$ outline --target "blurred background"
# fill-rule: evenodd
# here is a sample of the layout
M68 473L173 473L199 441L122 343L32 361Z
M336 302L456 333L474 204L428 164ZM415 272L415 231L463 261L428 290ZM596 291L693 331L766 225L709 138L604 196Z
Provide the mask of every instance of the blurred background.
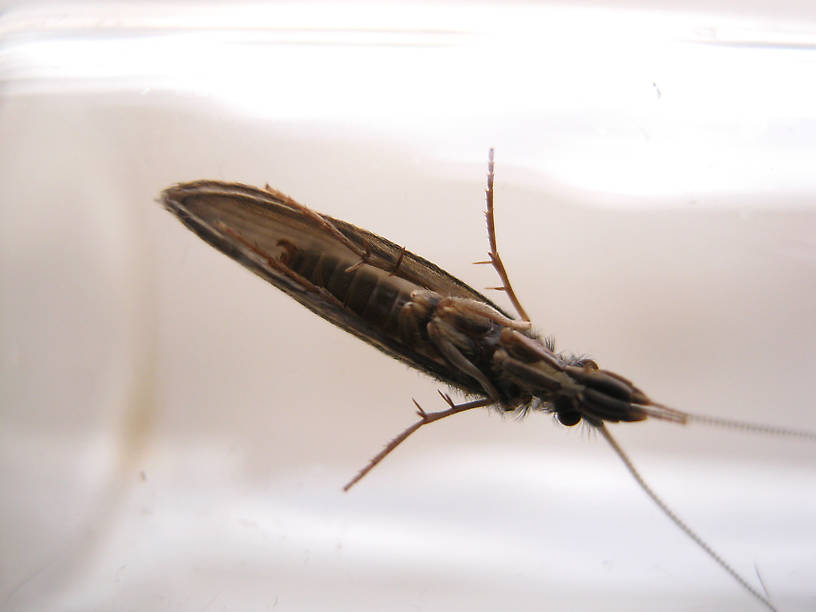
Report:
M315 209L376 232L441 266L478 289L497 284L489 267L470 265L487 253L483 211L488 147L495 146L498 244L520 297L541 332L633 380L656 400L692 412L816 431L811 389L816 341L816 146L816 8L811 2L631 2L579 3L1 3L0 43L0 608L7 610L746 610L760 607L655 509L600 437L537 413L522 421L483 410L441 422L418 433L347 494L340 489L385 443L414 420L412 397L429 410L439 409L438 384L329 325L195 237L154 201L171 183L203 178L271 185ZM787 611L816 608L816 445L800 441L699 427L647 422L611 429L658 493L747 579Z

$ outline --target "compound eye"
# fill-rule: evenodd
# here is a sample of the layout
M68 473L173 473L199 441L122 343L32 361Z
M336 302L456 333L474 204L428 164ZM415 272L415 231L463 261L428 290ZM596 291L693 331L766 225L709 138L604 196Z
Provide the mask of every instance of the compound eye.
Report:
M581 421L582 417L580 413L576 411L569 410L565 411L560 411L555 414L558 420L562 425L570 427L577 425Z
M553 407L557 418L562 425L569 426L573 426L581 421L581 413L575 409L573 401L569 398L562 395L560 396L556 396L553 401Z

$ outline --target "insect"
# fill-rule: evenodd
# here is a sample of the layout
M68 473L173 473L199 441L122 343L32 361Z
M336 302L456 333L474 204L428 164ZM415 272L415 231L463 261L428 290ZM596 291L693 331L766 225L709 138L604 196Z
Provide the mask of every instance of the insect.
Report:
M513 317L483 295L430 262L381 237L334 218L316 212L268 186L260 189L240 184L206 180L174 185L161 192L161 203L199 237L294 298L308 309L388 354L464 393L470 400L456 404L449 395L440 392L448 408L429 413L415 402L420 419L397 436L344 487L347 491L413 433L425 425L468 410L491 406L503 412L545 411L553 414L566 427L585 422L606 440L645 493L658 505L662 512L749 593L769 609L775 609L769 598L752 586L681 519L653 492L605 425L609 423L643 421L651 417L683 425L693 421L816 440L814 433L695 415L659 404L622 375L600 368L592 359L556 352L553 342L538 336L516 294L497 249L494 212L494 163L492 149L489 155L486 217L490 249L487 260L479 263L493 265L518 317Z

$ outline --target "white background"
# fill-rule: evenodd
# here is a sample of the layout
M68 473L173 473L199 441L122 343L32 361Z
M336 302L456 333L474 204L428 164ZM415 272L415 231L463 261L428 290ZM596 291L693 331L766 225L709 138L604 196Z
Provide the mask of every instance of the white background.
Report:
M454 4L413 6L153 4L13 5L0 18L0 540L0 608L11 610L740 610L760 607L655 509L600 438L534 414L522 422L477 410L421 431L346 495L340 488L384 443L413 421L412 396L430 410L442 408L434 383L322 321L188 232L154 201L161 188L178 181L206 178L272 185L320 211L386 236L479 288L497 284L490 269L470 265L488 249L482 217L487 148L496 146L498 244L520 296L541 332L629 377L659 402L690 411L816 431L811 388L816 340L816 174L813 170L816 129L816 13L808 3L721 3L717 12L640 11L634 1L612 10L594 6ZM649 422L612 428L646 477L677 512L753 583L758 569L774 602L787 611L816 608L816 448L811 442Z

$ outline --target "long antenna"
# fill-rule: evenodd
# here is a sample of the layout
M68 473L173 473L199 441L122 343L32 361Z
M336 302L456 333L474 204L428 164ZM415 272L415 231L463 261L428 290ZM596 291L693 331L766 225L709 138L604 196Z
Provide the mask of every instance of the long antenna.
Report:
M747 422L737 420L692 413L683 413L689 423L698 423L710 426L715 426L740 430L745 432L801 438L807 440L816 441L816 432Z
M772 612L778 611L769 600L753 587L676 514L668 506L655 492L643 478L629 458L603 423L596 427L622 461L629 472L641 488L673 523L690 538L712 559L747 591Z

